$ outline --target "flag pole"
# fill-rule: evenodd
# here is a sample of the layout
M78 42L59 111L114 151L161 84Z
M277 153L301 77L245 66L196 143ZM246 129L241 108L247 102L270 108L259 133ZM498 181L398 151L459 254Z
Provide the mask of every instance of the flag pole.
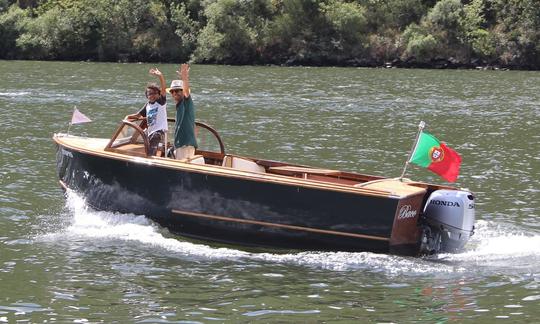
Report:
M72 115L72 119L70 120L67 132L68 137L69 135L70 129L73 123L73 115L75 112L77 108L75 104L74 109Z
M405 174L407 168L410 162L409 162L416 148L420 134L425 127L425 122L421 120L418 126L418 132L417 132L415 140L411 150L409 153L408 157L401 175L398 179L399 179L401 182Z

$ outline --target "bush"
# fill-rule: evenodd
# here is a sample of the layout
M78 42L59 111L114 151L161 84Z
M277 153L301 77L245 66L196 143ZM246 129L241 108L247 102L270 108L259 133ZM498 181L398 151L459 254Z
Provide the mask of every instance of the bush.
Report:
M16 5L12 5L7 11L0 14L0 59L11 59L16 58L19 54L16 41L20 34L23 28L24 22L28 19L26 11L21 9Z
M422 17L427 11L428 7L423 0L386 0L384 1L361 1L362 5L366 6L368 14L366 16L370 31L378 33L384 32L389 29L403 29L411 23L418 23Z
M403 37L406 45L406 49L404 55L406 57L415 57L417 61L422 62L426 62L433 58L437 56L437 50L439 46L439 42L437 40L434 36L430 34L425 32L422 28L415 24L411 24L405 31Z
M171 21L174 27L174 32L178 38L176 45L178 48L178 58L180 62L184 62L188 60L196 49L197 40L200 27L200 23L194 20L190 17L188 9L184 3L171 6Z
M57 7L47 11L34 19L28 21L24 27L25 31L20 36L17 40L17 45L26 56L32 59L42 59L46 58L59 59L64 59L77 58L75 52L78 52L82 46L82 38L80 33L74 32L75 27L75 23L70 15L68 15L62 10Z
M374 34L370 35L369 40L369 45L371 57L380 65L387 62L391 61L395 59L399 59L402 48L402 41L401 36L399 32L394 30L388 30L384 35L378 34Z
M0 58L81 60L92 59L104 61L187 61L190 57L197 62L244 64L268 63L298 65L372 65L401 57L406 60L414 56L417 60L427 63L419 66L431 66L428 61L435 58L465 64L477 59L490 63L500 63L518 68L540 69L540 7L537 0L262 0L22 0L0 0Z
M463 6L460 0L441 0L430 10L426 18L427 22L428 22L433 26L441 30L452 31L458 31L460 24L460 20L463 14Z
M497 53L502 61L512 65L540 68L540 6L537 0L493 0L492 4L492 8L496 14L496 25L494 29L494 37L497 41Z
M331 27L329 36L333 40L332 45L333 49L342 55L351 57L360 54L364 47L367 23L366 15L366 9L358 4L354 3L349 3L337 1L331 1L326 4L322 4L321 8L326 19L326 25ZM324 28L326 26L320 26Z
M483 28L487 23L484 14L485 7L484 4L484 0L473 0L472 2L464 6L464 14L460 21L460 29L463 30L463 36L464 42L472 49L472 55L477 57L491 60L495 53L495 40L492 34L487 30Z
M257 37L259 36L256 30L252 24L259 20L253 18L251 15L257 16L257 13L250 10L253 3L249 1L233 0L218 0L205 7L205 14L208 20L207 24L202 30L198 38L197 48L193 56L194 60L200 62L210 62L232 64L247 64L253 62L256 58Z

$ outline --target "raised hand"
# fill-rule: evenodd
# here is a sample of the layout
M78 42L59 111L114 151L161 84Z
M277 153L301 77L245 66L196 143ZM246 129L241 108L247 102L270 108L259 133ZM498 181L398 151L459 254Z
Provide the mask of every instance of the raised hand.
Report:
M160 71L156 68L151 68L149 71L150 74L158 77L160 81L161 87L161 93L164 94L166 89L166 85L164 76L161 71Z
M183 65L182 63L178 72L177 70L177 73L181 79L181 80L185 80L189 79L189 68L190 70L189 64L185 63Z
M153 75L157 76L161 76L163 75L161 71L160 71L156 68L151 68L149 71L150 74Z

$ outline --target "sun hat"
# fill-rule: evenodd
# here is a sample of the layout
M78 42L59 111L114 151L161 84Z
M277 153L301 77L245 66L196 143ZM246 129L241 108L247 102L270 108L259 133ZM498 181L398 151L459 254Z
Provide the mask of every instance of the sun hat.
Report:
M183 84L182 80L172 80L169 88L166 88L166 92L170 93L170 90L178 90L176 89L182 90L183 88Z

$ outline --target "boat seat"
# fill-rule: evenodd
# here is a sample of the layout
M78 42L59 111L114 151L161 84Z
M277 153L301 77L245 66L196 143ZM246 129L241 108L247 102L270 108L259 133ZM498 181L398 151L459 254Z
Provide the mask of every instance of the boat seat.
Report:
M231 168L244 171L257 172L261 173L265 173L265 169L264 167L249 159L232 155L224 155L222 166Z
M185 163L197 164L204 165L205 163L204 157L201 155L194 155L194 156L189 158L178 160Z
M205 160L203 156L201 155L196 155L189 159L188 158L189 163L195 164L199 164L203 165L205 164Z

